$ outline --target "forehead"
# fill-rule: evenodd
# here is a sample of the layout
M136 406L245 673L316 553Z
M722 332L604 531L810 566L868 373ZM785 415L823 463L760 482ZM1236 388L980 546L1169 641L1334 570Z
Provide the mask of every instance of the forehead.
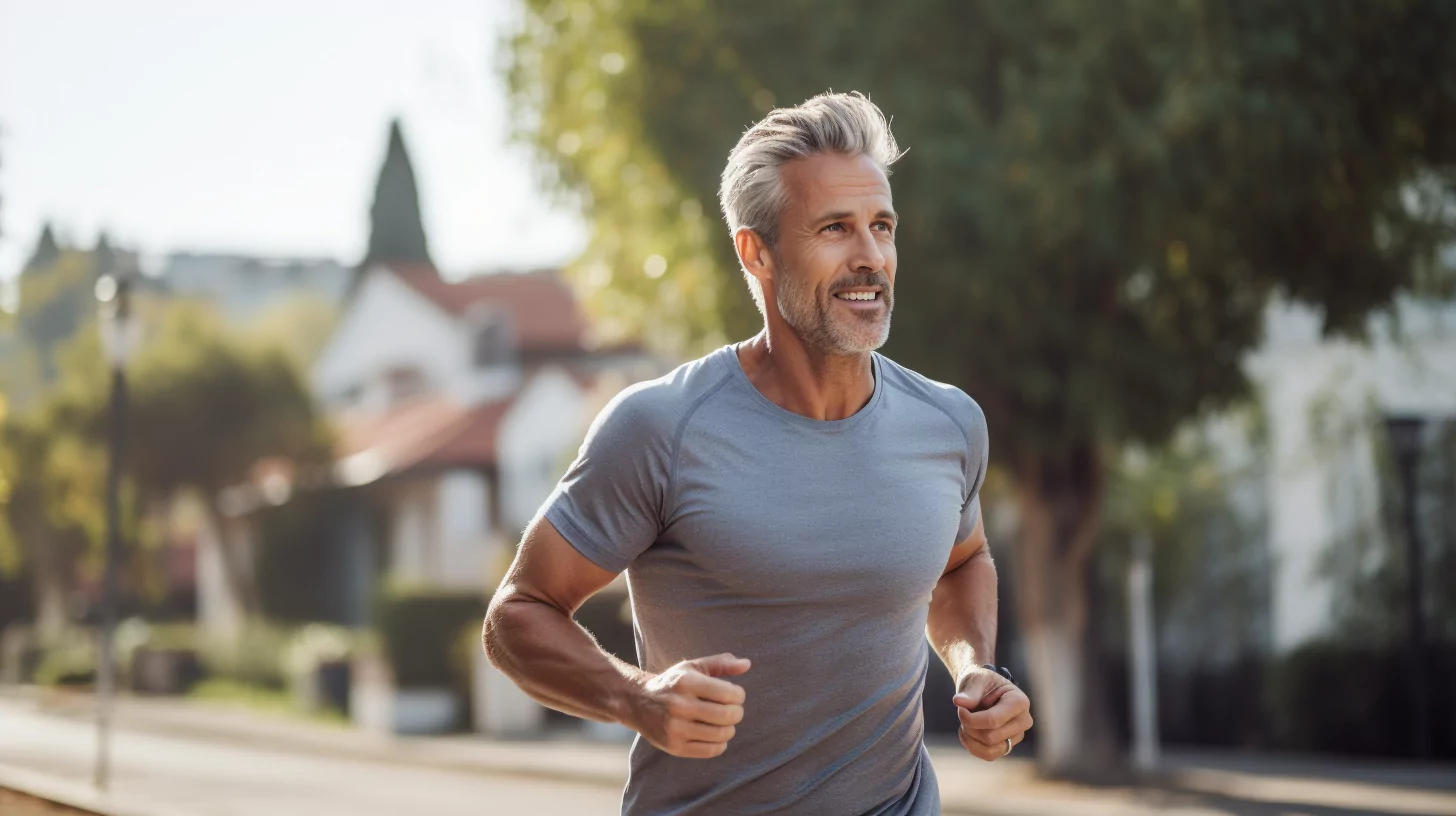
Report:
M881 209L888 208L891 201L891 189L886 174L876 161L867 155L821 154L790 161L781 168L781 178L788 196L788 207L812 213L827 209L846 210L862 207Z

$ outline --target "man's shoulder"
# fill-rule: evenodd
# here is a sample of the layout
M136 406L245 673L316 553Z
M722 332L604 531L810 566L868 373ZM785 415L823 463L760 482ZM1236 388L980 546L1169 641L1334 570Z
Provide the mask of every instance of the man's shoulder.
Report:
M662 376L626 387L611 400L598 416L597 424L612 424L631 431L633 436L670 437L682 421L699 405L726 382L730 373L722 365L721 350L680 365Z
M987 435L984 411L975 400L959 387L932 379L883 355L878 355L883 364L881 368L887 385L935 407L946 414L968 438L973 439Z

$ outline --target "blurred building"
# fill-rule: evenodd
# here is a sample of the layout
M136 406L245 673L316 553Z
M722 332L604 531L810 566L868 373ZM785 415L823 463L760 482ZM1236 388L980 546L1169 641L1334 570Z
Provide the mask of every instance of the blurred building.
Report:
M333 591L339 605L327 617L361 625L379 581L402 581L414 586L486 591L500 579L522 531L571 460L592 417L609 398L627 384L661 374L662 366L638 347L589 348L586 321L567 283L554 271L491 274L449 282L426 262L382 262L366 267L343 302L336 329L310 371L312 387L340 431L337 459L324 488L349 497L335 524L341 535L327 573L345 584ZM209 568L210 546L199 561L199 615L206 621L225 627L239 614L221 570ZM261 503L240 502L235 516L245 518ZM249 536L246 524L232 535Z
M177 252L168 256L160 279L173 295L197 299L213 304L230 322L243 323L255 319L270 307L287 298L301 295L311 297L331 306L338 306L343 300L353 272L330 258L268 258L236 254Z
M1319 315L1311 309L1283 304L1271 308L1266 318L1265 343L1247 362L1266 425L1267 488L1263 497L1269 547L1274 573L1271 589L1271 648L1279 654L1329 632L1346 599L1338 592L1329 570L1331 557L1358 545L1362 538L1383 536L1381 476L1385 446L1382 418L1395 415L1426 418L1432 433L1456 416L1456 302L1401 297L1391 312L1369 320L1369 343L1328 339L1321 336Z

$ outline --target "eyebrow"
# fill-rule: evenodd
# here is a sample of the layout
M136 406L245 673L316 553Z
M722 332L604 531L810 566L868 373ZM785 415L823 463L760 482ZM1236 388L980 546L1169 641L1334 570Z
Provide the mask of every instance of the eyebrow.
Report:
M845 220L853 217L855 213L848 211L837 211L825 214L816 219L816 223L821 223L833 221ZM898 223L898 216L894 211L886 209L878 212L875 216L876 221L883 219Z

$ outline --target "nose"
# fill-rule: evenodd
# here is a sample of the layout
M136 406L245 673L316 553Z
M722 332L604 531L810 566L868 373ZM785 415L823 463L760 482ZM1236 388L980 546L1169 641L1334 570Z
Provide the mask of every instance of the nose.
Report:
M876 272L884 269L887 261L883 250L873 231L869 227L857 231L855 243L849 260L851 267L860 272Z

